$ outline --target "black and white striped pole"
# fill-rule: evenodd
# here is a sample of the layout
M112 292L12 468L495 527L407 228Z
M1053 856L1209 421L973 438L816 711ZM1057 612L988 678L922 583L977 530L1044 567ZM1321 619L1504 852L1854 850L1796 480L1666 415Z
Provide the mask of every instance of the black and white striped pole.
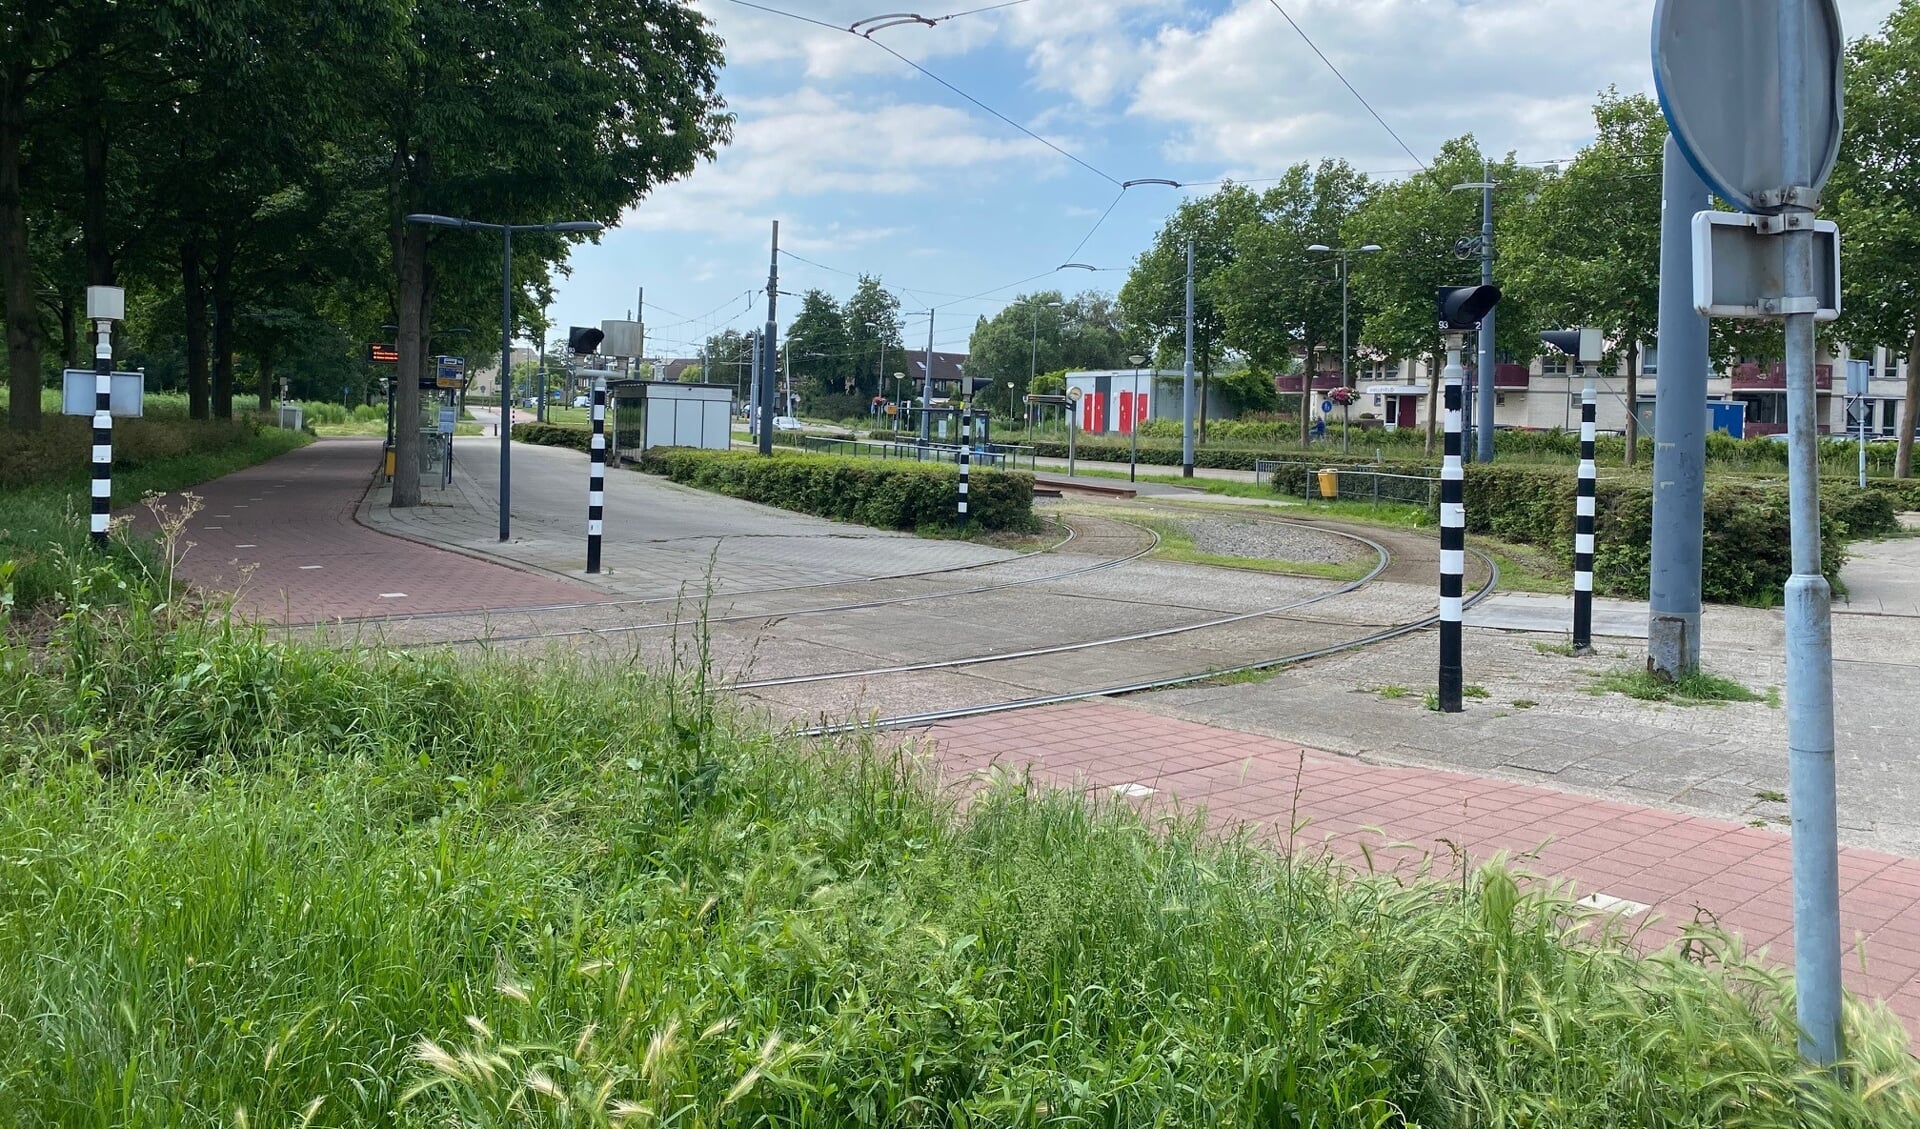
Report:
M1463 621L1464 519L1462 447L1462 388L1464 373L1459 359L1463 342L1458 335L1447 336L1447 364L1443 373L1444 415L1444 455L1441 475L1439 607L1440 653L1438 680L1438 697L1442 713L1462 711L1463 683L1462 636Z
M970 460L971 450L971 417L969 406L963 402L960 408L960 449L958 455L958 490L957 509L959 525L964 529L969 519Z
M1594 450L1596 401L1593 383L1589 374L1582 393L1580 456L1576 502L1572 645L1576 654L1587 654L1591 649L1592 612L1596 470Z
M1581 413L1580 448L1576 497L1572 647L1577 655L1591 652L1592 601L1597 470L1594 449L1596 420L1596 397L1590 365L1599 362L1602 346L1601 334L1597 329L1581 328L1542 332L1539 336L1543 343L1564 353L1571 359L1574 371L1585 373Z
M591 405L590 478L587 530L586 573L596 574L600 573L604 507L604 476L606 460L605 415L607 388L605 373L596 373L592 379Z
M104 550L109 542L112 489L112 355L111 338L113 321L124 318L124 291L119 287L91 286L87 290L87 315L96 328L94 410L92 420L92 457L90 535L93 546Z
M1463 660L1462 655L1465 517L1462 454L1462 387L1464 379L1461 357L1465 333L1477 328L1482 318L1499 301L1500 289L1490 285L1440 288L1437 297L1438 322L1445 341L1447 363L1443 373L1445 445L1441 478L1439 580L1440 651L1437 694L1440 711L1453 714L1463 710Z

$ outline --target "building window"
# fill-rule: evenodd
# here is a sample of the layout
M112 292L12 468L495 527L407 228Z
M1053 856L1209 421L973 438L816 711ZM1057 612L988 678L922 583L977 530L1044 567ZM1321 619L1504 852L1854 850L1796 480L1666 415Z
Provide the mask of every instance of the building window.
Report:
M1541 356L1542 376L1567 376L1571 375L1570 360L1567 354L1556 352L1552 354Z
M1645 345L1642 350L1640 361L1640 370L1643 375L1650 376L1657 376L1658 368L1658 353L1656 345Z

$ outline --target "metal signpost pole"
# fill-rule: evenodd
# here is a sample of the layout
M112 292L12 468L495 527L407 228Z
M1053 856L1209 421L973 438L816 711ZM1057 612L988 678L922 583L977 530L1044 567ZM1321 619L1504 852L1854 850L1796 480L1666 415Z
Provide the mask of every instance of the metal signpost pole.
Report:
M926 444L931 442L931 422L930 407L932 399L933 377L934 313L930 307L928 314L929 323L923 384L921 426L921 443Z
M1594 544L1595 494L1597 471L1594 451L1596 399L1591 370L1588 370L1583 389L1580 440L1580 454L1576 503L1572 646L1577 655L1591 652L1591 636Z
M1195 464L1194 435L1195 407L1194 324L1195 290L1194 279L1194 243L1190 238L1186 245L1185 311L1185 354L1183 384L1182 469L1183 477L1193 477Z
M1479 461L1490 463L1494 460L1495 374L1496 311L1489 311L1477 335L1478 361L1476 376L1476 395L1477 453ZM1490 171L1483 166L1483 217L1481 229L1481 284L1487 285L1493 282L1494 249L1493 244L1493 184L1490 179Z
M595 374L592 379L589 502L588 506L586 572L592 574L600 573L604 507L604 475L606 459L605 414L607 389L604 374Z
M1821 570L1814 321L1838 315L1838 268L1815 279L1815 205L1837 159L1841 139L1845 41L1835 0L1656 0L1653 42L1655 86L1678 148L1715 193L1747 215L1730 225L1703 211L1694 218L1704 257L1694 264L1694 308L1703 313L1784 319L1792 574L1785 584L1786 687L1794 915L1795 997L1802 1055L1814 1064L1833 1065L1841 1056L1840 938L1830 588ZM1778 130L1766 128L1777 112Z
M1711 207L1709 190L1669 135L1664 148L1657 338L1658 347L1647 665L1650 672L1672 681L1694 671L1699 666L1706 431L1704 412L1709 374L1706 319L1693 309L1691 298L1693 263L1691 220L1694 213Z
M1785 616L1790 806L1792 833L1796 991L1802 1054L1817 1063L1832 1064L1840 1057L1841 1000L1835 747L1832 701L1831 592L1821 568L1821 545L1814 324L1812 174L1805 103L1810 66L1805 3L1782 0L1778 3L1780 121L1786 183L1781 186L1786 202L1778 214L1787 229L1775 237L1784 241L1784 305L1797 306L1785 315L1785 356L1789 451L1790 530L1793 573L1786 584Z
M1463 710L1462 609L1464 558L1464 519L1462 449L1462 388L1464 373L1461 364L1462 337L1451 333L1446 338L1447 363L1443 374L1445 421L1444 459L1441 477L1439 610L1440 654L1438 677L1438 696L1441 712L1455 713Z
M971 444L971 422L967 403L963 400L961 404L960 431L960 448L958 454L958 519L960 527L964 530L968 522L969 483Z
M499 460L500 496L498 522L498 540L503 543L509 540L511 473L510 437L512 414L511 341L512 319L511 246L512 225L501 226L503 237L502 342L499 420L498 432L500 441Z
M106 550L111 527L112 461L112 354L111 339L113 319L123 315L124 291L113 287L88 287L88 315L94 322L97 334L95 354L95 400L92 418L92 466L90 508L90 538L95 549Z
M772 223L772 244L767 292L767 317L761 345L763 356L759 384L756 389L760 412L755 429L759 453L764 456L770 456L772 452L774 404L776 400L777 331L776 316L779 221L775 219Z

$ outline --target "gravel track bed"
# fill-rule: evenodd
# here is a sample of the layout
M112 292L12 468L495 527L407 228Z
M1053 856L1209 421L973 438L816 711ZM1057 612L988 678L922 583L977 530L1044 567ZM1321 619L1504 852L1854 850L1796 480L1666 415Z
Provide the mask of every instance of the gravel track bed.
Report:
M1191 536L1198 551L1215 555L1324 564L1340 564L1374 559L1373 551L1349 539L1302 527L1222 518L1182 518L1178 524Z

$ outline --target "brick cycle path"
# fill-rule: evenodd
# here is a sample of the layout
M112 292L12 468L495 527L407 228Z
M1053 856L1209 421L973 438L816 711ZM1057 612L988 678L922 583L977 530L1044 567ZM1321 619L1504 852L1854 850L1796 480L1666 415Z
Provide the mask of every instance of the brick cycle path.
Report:
M1643 942L1669 942L1698 917L1743 937L1747 951L1790 970L1792 959L1791 847L1781 831L1448 771L1375 765L1277 740L1160 716L1109 701L1071 704L941 723L925 732L943 772L966 773L994 765L1030 768L1037 781L1148 801L1203 805L1213 825L1260 824L1270 837L1284 837L1292 824L1294 848L1325 845L1343 862L1377 871L1411 868L1430 855L1436 872L1456 871L1455 847L1477 862L1504 851L1520 871L1571 882L1577 896L1601 895L1600 907L1630 914ZM1920 860L1843 846L1840 858L1843 978L1850 993L1884 1001L1912 1032L1920 1031Z
M204 502L188 523L185 538L192 545L178 564L177 575L210 596L238 593L234 610L246 616L291 624L311 624L346 618L442 611L473 611L534 605L594 602L607 597L595 588L511 568L377 532L356 522L355 515L382 457L381 440L328 439L190 489ZM136 523L149 531L154 524L142 508ZM180 499L174 495L164 504L177 509Z

